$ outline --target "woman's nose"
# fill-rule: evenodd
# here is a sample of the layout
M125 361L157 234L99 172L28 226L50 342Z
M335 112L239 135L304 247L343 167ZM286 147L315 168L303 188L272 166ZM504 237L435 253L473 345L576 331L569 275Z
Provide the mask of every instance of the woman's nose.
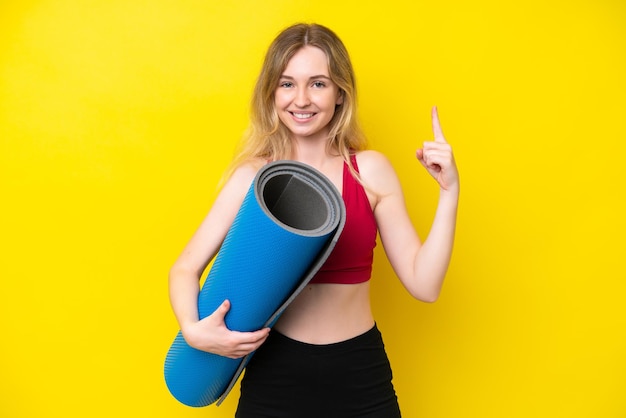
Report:
M307 106L310 105L310 98L308 92L306 88L299 88L298 90L297 88L296 96L294 102L295 105L302 108Z

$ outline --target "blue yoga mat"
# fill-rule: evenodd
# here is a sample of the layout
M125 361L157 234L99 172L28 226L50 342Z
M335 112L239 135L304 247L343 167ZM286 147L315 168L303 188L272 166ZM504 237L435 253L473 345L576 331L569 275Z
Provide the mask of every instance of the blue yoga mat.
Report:
M331 182L322 174L308 165L293 161L277 161L264 166L257 174L209 272L198 298L199 318L210 316L225 299L230 299L231 307L225 318L227 328L238 331L254 331L274 324L283 311L308 283L330 254L343 228L345 221L345 209L341 195ZM190 348L179 331L167 354L164 369L166 384L172 395L183 404L195 407L207 406L217 401L219 405L233 387L253 353L241 359L232 359Z

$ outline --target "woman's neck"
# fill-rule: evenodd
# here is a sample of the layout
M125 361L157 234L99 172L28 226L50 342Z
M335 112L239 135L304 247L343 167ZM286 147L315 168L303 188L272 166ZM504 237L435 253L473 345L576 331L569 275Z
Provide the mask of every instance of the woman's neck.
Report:
M340 154L334 150L328 150L326 142L318 141L306 141L308 140L301 141L295 140L294 145L292 159L302 162L318 169L321 169L330 162L333 162Z

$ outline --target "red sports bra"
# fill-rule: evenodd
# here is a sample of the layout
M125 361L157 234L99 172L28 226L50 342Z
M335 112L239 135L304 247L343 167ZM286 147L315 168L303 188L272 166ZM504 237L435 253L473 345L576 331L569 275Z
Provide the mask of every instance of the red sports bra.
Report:
M346 209L346 222L343 230L333 250L324 264L310 282L315 283L356 284L368 281L371 277L373 258L373 251L376 245L377 229L377 224L364 188L352 175L348 166L344 161L343 172L343 188L342 195ZM351 162L358 173L358 168L355 155L351 155Z

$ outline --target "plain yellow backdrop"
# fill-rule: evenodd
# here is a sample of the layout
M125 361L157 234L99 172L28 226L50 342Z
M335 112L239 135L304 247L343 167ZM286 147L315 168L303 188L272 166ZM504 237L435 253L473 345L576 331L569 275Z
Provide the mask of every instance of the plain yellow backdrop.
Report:
M425 238L436 207L437 187L413 157L417 146L431 137L429 107L438 105L443 128L454 149L462 177L462 197L454 258L441 299L433 305L413 301L401 287L378 246L373 283L373 305L393 365L396 387L405 417L626 417L626 324L624 162L626 131L626 4L617 0L437 1L346 1L42 0L10 1L0 4L0 239L0 417L229 417L237 402L236 390L223 405L196 409L181 405L168 394L163 379L163 360L177 329L167 298L167 270L210 206L220 177L247 123L248 100L266 47L280 29L299 20L330 25L342 38L352 54L360 91L360 116L372 147L386 153L398 171L417 230Z

